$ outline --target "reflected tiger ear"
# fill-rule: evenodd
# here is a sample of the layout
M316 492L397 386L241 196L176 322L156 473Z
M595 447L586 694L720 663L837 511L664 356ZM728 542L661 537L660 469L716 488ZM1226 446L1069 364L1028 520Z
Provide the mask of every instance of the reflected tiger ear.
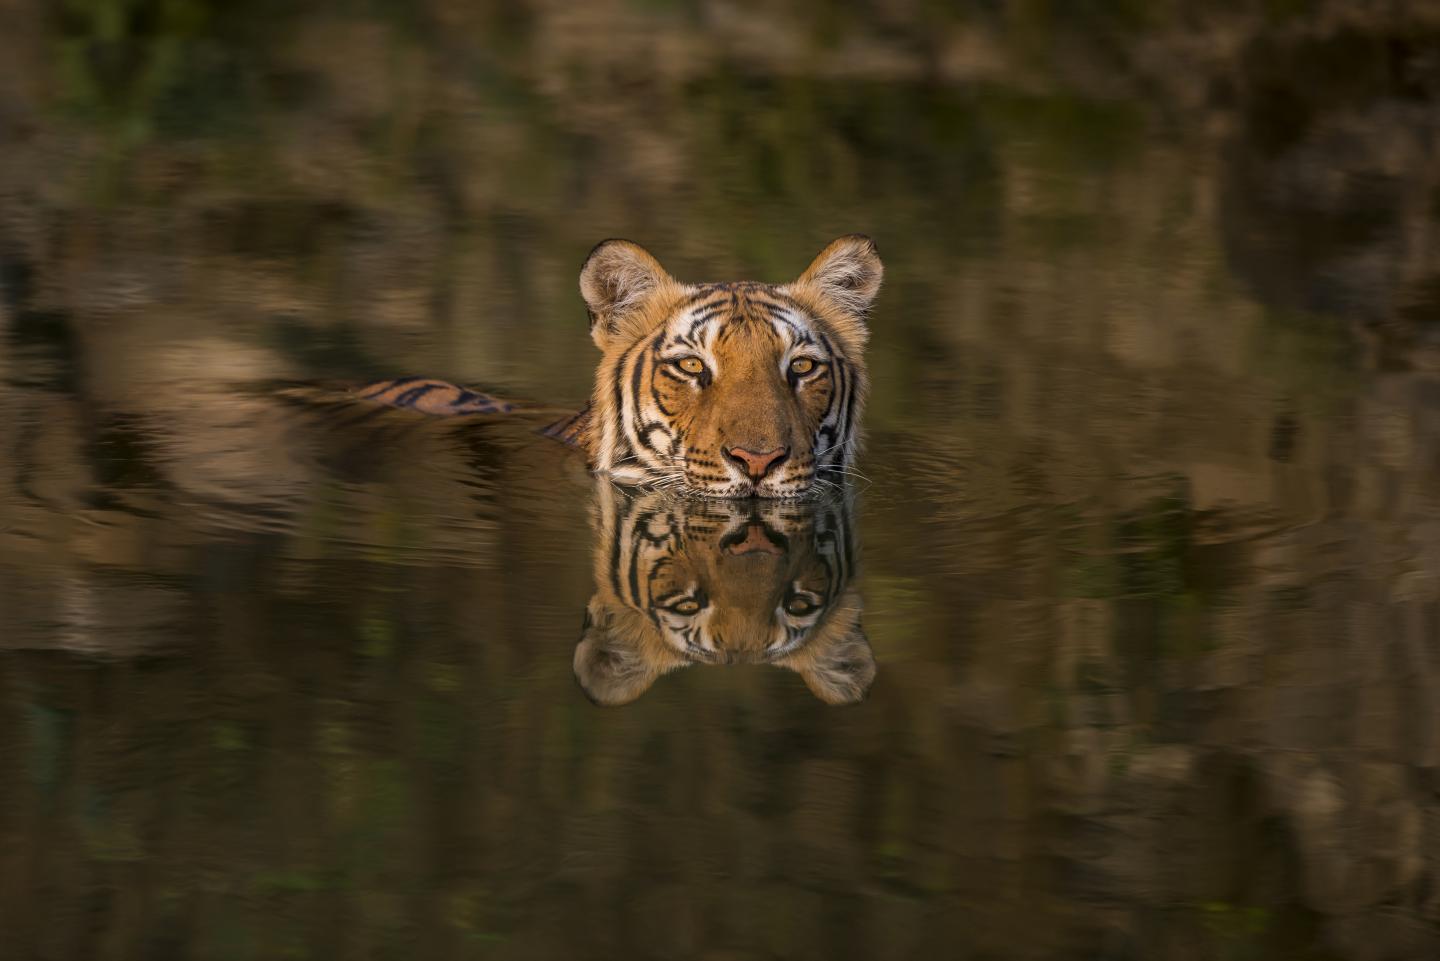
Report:
M836 239L823 250L792 286L807 289L828 301L852 317L863 318L878 294L883 277L883 265L872 240L865 235L851 234Z
M779 663L799 674L816 697L830 705L856 704L866 696L877 672L874 654L857 616L848 626L833 634L816 638L807 646Z
M627 317L632 315L654 294L664 287L675 282L655 258L641 246L627 240L611 239L603 241L593 249L582 266L579 281L580 291L589 311L591 335L602 348L607 337L617 332L619 326Z
M638 635L625 629L596 597L588 605L573 661L573 669L577 681L588 698L598 706L607 707L628 704L641 696L668 667L647 663Z

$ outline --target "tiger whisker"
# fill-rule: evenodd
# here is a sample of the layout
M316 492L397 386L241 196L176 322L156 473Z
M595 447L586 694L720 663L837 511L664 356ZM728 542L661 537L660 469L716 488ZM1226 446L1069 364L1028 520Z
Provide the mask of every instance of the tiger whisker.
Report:
M872 483L871 479L861 471L851 467L840 467L828 467L823 469L861 480L868 483Z

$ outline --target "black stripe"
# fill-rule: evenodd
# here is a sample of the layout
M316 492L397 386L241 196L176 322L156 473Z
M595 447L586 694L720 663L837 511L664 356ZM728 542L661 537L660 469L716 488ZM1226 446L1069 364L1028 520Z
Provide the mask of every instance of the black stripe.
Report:
M837 396L831 400L838 399L841 404L847 408L837 420L832 443L840 444L839 450L842 455L844 443L848 438L849 417L851 412L848 406L853 393L847 393L850 387L850 376L841 356L833 347L828 338L822 335L822 341L832 356L832 366L837 379ZM831 450L830 455L835 455L837 451Z
M852 430L855 403L858 392L848 371L845 371L849 388L849 392L846 397L846 406L844 418L845 430L845 437L847 444L853 435Z
M619 357L612 371L615 414L617 418L617 424L620 428L620 436L624 437L623 426L624 418L623 389L622 385L623 375L623 367L628 351Z
M641 550L641 542L651 540L641 532L647 529L651 519L655 516L655 512L647 512L638 516L631 525L632 539L632 546L630 554L629 575L628 579L631 592L632 601L636 609L643 610L645 606L639 590L639 557Z
M614 411L617 444L613 456L615 464L619 464L628 458L633 451L625 426L624 397L623 385L624 365L629 355L639 344L626 350L617 360L611 374L613 379ZM604 425L601 425L602 437Z
M821 334L821 342L831 357L830 371L831 383L831 393L821 419L822 426L829 420L840 395L840 380L837 371L840 361L828 338ZM836 440L836 430L832 427L823 427L821 433L829 432L831 444ZM818 449L824 449L830 445L827 444Z
M836 432L833 426L824 426L817 433L817 449L826 452L822 457L827 456L832 446L836 441Z
M681 302L680 307L687 308L702 300L714 295L716 289L711 285L700 285L686 300Z
M645 590L645 598L637 606L643 609L648 609L653 615L657 607L662 606L674 597L682 592L678 590L668 592L662 596L657 596L654 589L654 584L672 565L675 549L672 543L669 548L670 553L658 560L651 568L646 577Z
M612 589L617 598L623 599L623 593L619 576L619 570L621 546L621 530L624 524L623 512L617 511L616 517L612 523L611 530L612 539L609 568L611 573Z
M650 434L660 432L669 439L670 433L667 427L663 424L651 421L641 425L638 431L637 438L642 445L649 447L658 454L666 454L666 450L652 443L649 439Z
M639 415L639 406L643 380L643 369L646 358L645 354L641 353L635 356L631 379L631 393L635 406L637 420Z
M432 383L409 389L389 403L399 407L413 407L415 402L420 398L437 389L439 385Z
M450 406L455 407L474 402L480 402L487 406L491 407L495 406L495 402L493 398L464 388L458 388L457 397L451 401Z
M551 424L542 429L542 433L546 436L557 439L573 444L575 440L566 436L582 418L589 414L591 408L589 403L578 411Z
M639 431L638 422L641 416L641 392L643 381L643 370L647 357L645 351L637 351L633 359L633 365L631 377L630 392L633 408L631 418L626 421L627 433L632 434L633 441L638 448L646 445Z
M660 345L658 342L651 348L652 362L655 366L655 373L678 379L678 375L668 369L670 365L661 363L659 357ZM652 377L650 387L651 396L657 407L666 417L674 417L674 412L667 408L659 392L656 380Z
M758 304L766 309L772 319L784 324L797 336L801 335L802 330L792 317L788 316L788 308L781 305L762 300L753 300L750 302Z
M687 331L687 336L692 339L697 335L699 329L725 310L725 303L716 306L707 308L694 315Z
M633 605L638 609L644 608L639 589L639 550L632 549L629 560L629 575L628 580Z
M410 376L384 381L370 387L366 393L360 394L363 399L372 399L396 387L402 386L423 379L417 376Z
M625 417L623 402L620 410L622 435L637 448L644 445L637 431L639 426L635 423L640 416L641 393L644 371L643 366L647 358L644 348L648 346L654 350L664 339L666 331L662 328L652 339L639 341L629 352L634 364L631 374L631 393L634 409L630 420ZM623 372L617 378L617 397L620 380L623 376Z

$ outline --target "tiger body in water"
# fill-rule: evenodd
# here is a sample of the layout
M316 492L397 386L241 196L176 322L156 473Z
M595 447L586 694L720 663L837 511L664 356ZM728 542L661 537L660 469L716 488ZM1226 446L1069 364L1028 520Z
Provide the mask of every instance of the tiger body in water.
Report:
M868 338L867 315L881 284L884 269L870 239L850 234L829 244L793 283L778 285L747 282L688 284L675 280L643 247L625 240L604 241L593 250L581 268L580 289L589 314L591 335L602 354L589 403L546 427L543 433L584 450L592 471L616 482L713 497L795 498L825 487L847 470L856 454L868 380L863 353ZM439 415L498 414L525 410L525 406L442 381L404 377L372 384L358 391L362 400Z

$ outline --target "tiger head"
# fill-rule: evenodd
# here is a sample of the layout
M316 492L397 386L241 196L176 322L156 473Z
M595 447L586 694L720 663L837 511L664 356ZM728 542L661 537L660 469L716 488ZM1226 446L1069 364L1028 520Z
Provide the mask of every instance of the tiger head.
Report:
M685 284L674 279L642 247L624 240L607 240L594 249L581 270L580 287L590 315L592 337L603 353L589 410L589 452L596 471L617 481L720 497L795 497L825 486L825 475L842 473L856 453L857 432L868 384L862 355L867 338L866 314L879 289L884 270L871 240L852 234L830 243L796 281L783 285L752 283Z
M691 664L766 663L796 671L815 695L829 704L853 703L864 697L876 673L875 659L860 623L862 601L850 583L855 557L847 504L842 497L793 501L682 500L656 492L632 498L603 482L596 498L595 592L589 604L574 658L575 676L591 701L606 707L628 703L643 694L660 675Z

